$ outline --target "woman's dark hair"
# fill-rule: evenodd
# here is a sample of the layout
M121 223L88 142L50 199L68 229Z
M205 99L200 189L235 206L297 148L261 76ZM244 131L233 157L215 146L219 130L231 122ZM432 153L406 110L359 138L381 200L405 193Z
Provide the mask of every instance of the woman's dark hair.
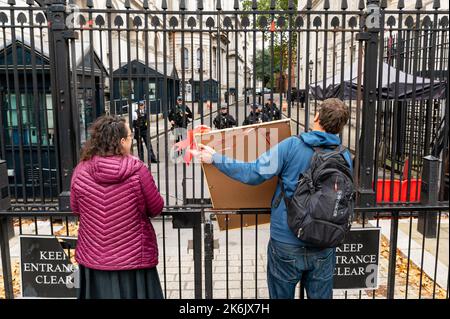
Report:
M89 128L90 137L86 142L82 150L80 161L90 160L94 156L104 156L123 155L123 150L120 142L122 138L128 138L128 132L125 123L125 119L114 116L100 116Z

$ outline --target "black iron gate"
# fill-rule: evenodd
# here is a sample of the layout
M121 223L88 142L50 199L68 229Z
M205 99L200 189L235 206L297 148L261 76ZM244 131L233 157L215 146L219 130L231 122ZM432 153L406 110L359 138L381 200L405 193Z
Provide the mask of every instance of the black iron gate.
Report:
M205 124L211 126L218 108L224 104L240 125L249 112L248 103L265 103L269 97L277 103L285 117L291 118L296 133L309 130L309 124L322 99L333 96L344 99L352 112L350 122L340 137L355 157L361 227L380 224L381 217L390 217L388 288L386 297L394 298L397 267L397 240L400 221L406 216L410 223L424 221L422 253L427 236L437 236L435 262L438 266L439 231L448 209L448 141L449 115L448 94L449 10L440 8L439 1L433 1L426 7L419 0L410 9L400 0L397 8L390 8L387 1L359 1L358 8L349 8L345 0L335 8L326 0L318 6L311 1L272 1L264 8L256 1L202 1L192 2L144 1L138 8L128 0L118 7L113 1L106 1L103 7L95 7L93 1L8 1L8 6L0 6L0 88L0 159L6 159L9 187L3 192L12 198L12 211L3 215L18 218L22 234L22 217L35 217L35 230L39 230L38 217L45 218L53 209L66 217L71 173L78 160L80 148L88 137L88 126L97 117L105 113L123 116L131 123L137 103L144 100L151 125L147 137L160 160L159 164L150 164L148 151L143 160L148 163L166 203L166 213L161 220L164 288L166 297L183 297L182 291L192 287L182 282L182 256L181 248L186 241L184 228L193 228L194 267L194 297L212 297L214 279L212 261L215 255L212 231L213 222L225 213L225 251L224 270L226 297L261 296L258 278L264 280L258 254L264 251L258 239L258 212L210 212L209 195L200 167L175 160L172 147L175 140L167 115L179 94L193 112L194 118L189 127ZM239 294L231 294L230 268L229 217L238 217L240 256L236 267L240 269ZM167 271L171 260L167 257L166 224L170 219L176 229L178 273L170 280ZM253 214L254 233L251 265L245 265L244 248L247 218ZM439 197L420 198L421 188L431 183L438 185ZM254 268L252 294L246 292L244 266ZM178 295L169 293L171 282L176 282ZM4 278L10 278L9 268L4 266ZM65 219L68 234L71 221ZM410 244L406 252L409 261L411 249ZM201 266L202 255L205 259L204 270ZM9 286L6 296L13 297Z

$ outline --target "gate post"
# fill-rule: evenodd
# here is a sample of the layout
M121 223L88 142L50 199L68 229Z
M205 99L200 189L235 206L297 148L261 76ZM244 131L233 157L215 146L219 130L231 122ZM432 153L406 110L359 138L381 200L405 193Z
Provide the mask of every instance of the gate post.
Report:
M377 96L376 91L377 85L378 47L380 28L380 0L367 0L367 10L365 18L365 32L358 33L357 38L360 41L365 41L364 69L363 86L362 125L361 137L359 147L360 166L359 171L360 176L359 181L358 195L360 207L371 207L375 205L375 193L373 189L374 163L375 130L376 106Z
M204 240L205 254L204 258L205 276L205 299L213 299L213 289L212 266L212 261L214 258L214 236L213 223L209 220L205 222L204 229Z
M58 174L59 184L59 192L61 193L69 191L72 173L77 161L76 156L76 129L75 125L78 125L78 118L73 115L77 113L74 105L72 105L70 68L69 57L69 44L68 40L76 38L76 34L74 30L70 30L66 24L67 17L65 0L50 0L47 8L47 12L49 24L49 40L51 71L52 99L56 117L57 141L57 158L59 170Z
M439 159L430 155L425 157L424 158L424 163L422 176L421 197L421 204L426 205L436 205L438 201L439 191ZM419 212L418 219L417 230L423 235L428 238L436 238L437 234L437 212L424 211L426 212Z
M201 212L195 212L193 216L194 217L193 236L193 243L194 265L194 291L195 299L202 299L202 267L201 263L202 255L202 231L201 226L202 220L202 216Z
M8 231L8 218L0 215L0 248L1 258L3 273L5 293L5 299L13 299L14 297L12 281L12 277L11 264L9 244Z

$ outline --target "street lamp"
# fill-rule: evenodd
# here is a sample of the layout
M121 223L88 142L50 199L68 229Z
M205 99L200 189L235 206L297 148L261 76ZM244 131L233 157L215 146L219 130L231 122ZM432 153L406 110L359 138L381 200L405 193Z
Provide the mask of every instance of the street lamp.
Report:
M311 59L309 62L309 74L310 78L309 81L309 85L307 94L308 98L308 104L309 106L311 91L312 79L314 62ZM305 93L306 95L306 92Z
M309 82L311 86L312 80L312 72L314 63L311 59L309 62L309 66L310 80Z

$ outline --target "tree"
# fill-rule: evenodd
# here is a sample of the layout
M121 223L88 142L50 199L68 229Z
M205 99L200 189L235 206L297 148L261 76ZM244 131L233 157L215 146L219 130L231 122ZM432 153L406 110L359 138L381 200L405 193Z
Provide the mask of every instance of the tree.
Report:
M297 32L292 32L291 37L289 42L289 34L288 30L290 17L293 25L296 15L288 13L289 7L289 2L292 1L293 6L292 10L297 11L298 5L298 0L277 0L275 3L275 11L287 11L287 14L259 14L255 17L257 25L261 16L264 16L268 22L268 28L264 35L264 40L267 44L264 54L259 50L256 56L256 77L263 82L263 86L267 86L271 88L276 87L276 81L275 72L287 77L288 68L296 61L297 53ZM257 0L257 11L272 11L271 6L272 0ZM242 2L244 11L249 11L249 15L251 15L253 0L245 0ZM280 27L277 22L284 19L284 26ZM291 47L291 58L289 61L289 51ZM271 63L273 59L273 70Z
M265 49L264 52L261 50L256 50L256 64L255 69L256 79L262 81L264 87L272 88L276 87L276 73L280 73L280 62L279 47L277 47L274 54L273 59L273 71L272 73L270 62L272 57L269 49ZM272 84L272 78L273 80L273 87Z

